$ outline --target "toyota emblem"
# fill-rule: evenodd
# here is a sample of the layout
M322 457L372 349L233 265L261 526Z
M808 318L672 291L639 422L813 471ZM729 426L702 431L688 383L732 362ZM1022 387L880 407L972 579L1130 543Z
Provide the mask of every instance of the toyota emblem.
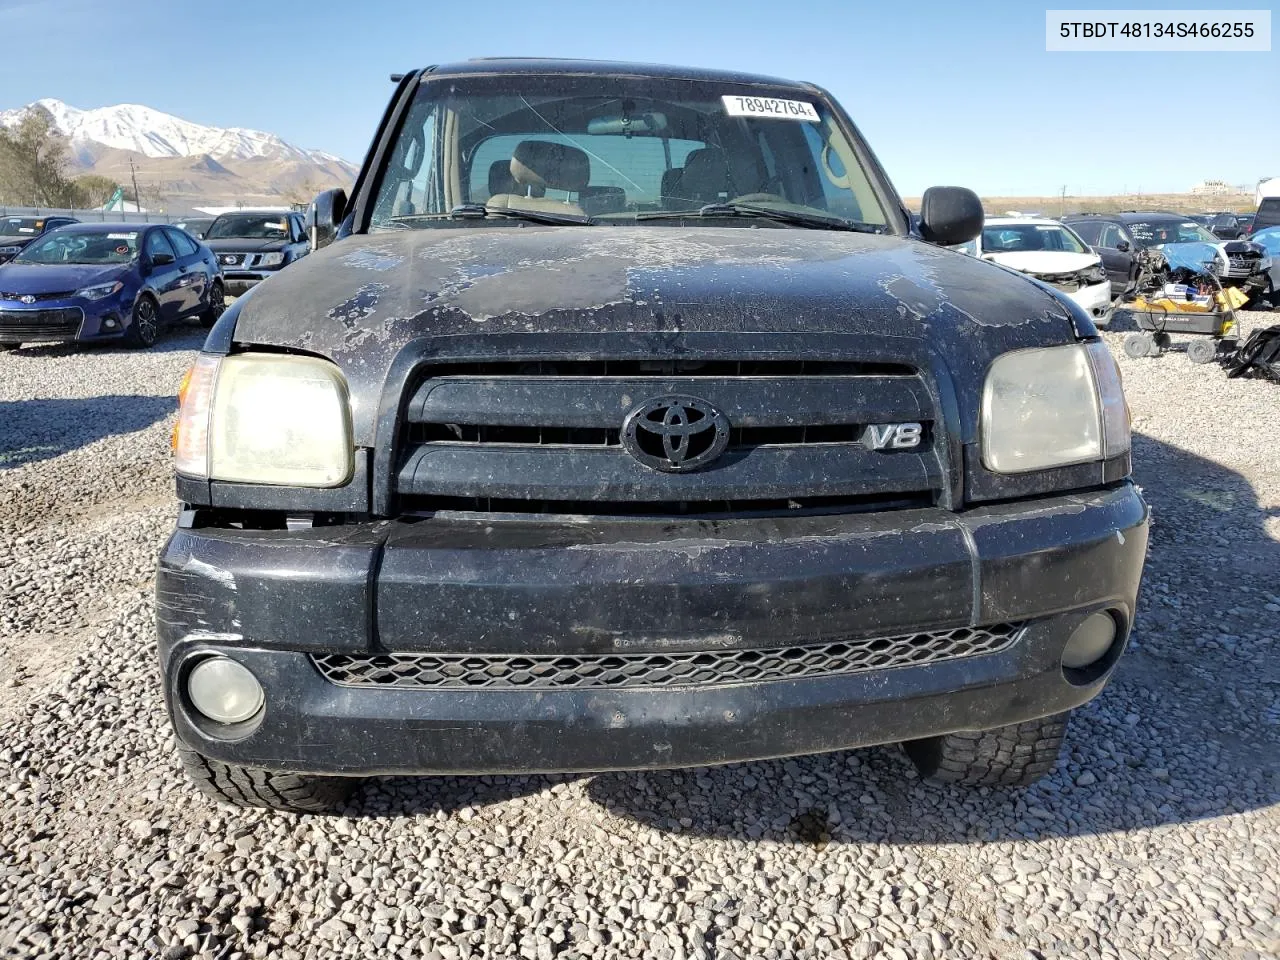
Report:
M27 304L31 304L37 301L34 295L27 294L29 295L24 295L19 298L22 303Z
M666 396L647 401L627 414L622 424L622 443L630 455L646 466L666 472L688 472L713 461L725 451L730 438L730 425L726 416L708 402L688 396Z

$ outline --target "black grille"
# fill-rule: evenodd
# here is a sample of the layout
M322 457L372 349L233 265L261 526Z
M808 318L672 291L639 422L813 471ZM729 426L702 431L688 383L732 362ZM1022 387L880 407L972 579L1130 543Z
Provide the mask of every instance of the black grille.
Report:
M60 308L44 310L0 310L0 342L16 342L73 337L78 333L83 317L82 311L78 308Z
M840 360L617 359L443 364L426 369L410 389L395 467L399 513L421 513L447 509L528 513L679 515L692 513L785 512L809 508L862 510L865 503L913 505L936 502L946 484L932 395L916 368L901 363ZM687 398L715 409L728 421L726 446L712 461L687 471L661 471L632 448L654 457L655 437L624 435L624 422L638 409L667 397ZM888 441L905 428L905 442Z
M455 424L415 424L410 427L408 435L410 443L455 442L481 444L546 445L561 446L619 446L621 442L621 428L589 428ZM778 446L839 443L850 444L860 442L868 424L847 423L741 428L731 429L728 450L745 450L763 446ZM922 435L922 443L928 444L928 435Z
M332 683L350 687L446 689L493 688L497 689L625 687L673 687L755 683L850 674L925 664L998 652L1012 646L1020 637L1023 624L1008 623L984 627L962 628L878 638L834 640L777 648L666 653L555 655L445 654L323 655L311 658L323 676Z
M1229 270L1232 274L1246 275L1252 272L1255 268L1260 258L1257 254L1233 254L1228 256Z

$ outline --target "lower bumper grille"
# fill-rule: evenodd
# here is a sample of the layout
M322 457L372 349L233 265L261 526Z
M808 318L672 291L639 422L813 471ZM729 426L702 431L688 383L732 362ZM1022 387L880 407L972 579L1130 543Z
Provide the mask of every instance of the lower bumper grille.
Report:
M84 313L78 308L56 308L29 310L0 310L0 341L19 342L26 340L53 339L73 337L79 332Z
M776 648L669 653L542 655L412 653L408 654L312 656L313 663L328 681L345 687L445 689L506 689L668 687L756 683L858 673L951 660L997 652L1012 646L1020 638L1024 624L1008 623L984 627L962 628L877 638L838 640Z

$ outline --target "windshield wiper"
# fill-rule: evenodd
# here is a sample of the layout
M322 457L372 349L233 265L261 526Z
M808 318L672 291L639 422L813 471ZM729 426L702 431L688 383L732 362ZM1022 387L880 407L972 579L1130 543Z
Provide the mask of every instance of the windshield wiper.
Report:
M636 221L665 219L755 217L792 225L818 229L828 229L870 233L883 233L884 226L818 213L780 209L752 203L732 202L707 204L697 210L687 211L653 211L636 213Z
M404 224L417 220L448 219L484 219L490 217L502 217L549 225L595 225L593 218L576 214L505 207L501 208L490 208L480 203L468 203L455 206L447 213L433 213L408 215L391 218L389 223Z

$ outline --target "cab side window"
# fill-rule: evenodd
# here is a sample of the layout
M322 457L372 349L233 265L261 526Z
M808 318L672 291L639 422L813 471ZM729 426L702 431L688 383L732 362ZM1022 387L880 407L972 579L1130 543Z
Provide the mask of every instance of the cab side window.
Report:
M149 258L159 254L165 254L176 258L175 252L161 229L154 229L147 234L144 250Z
M1103 224L1096 222L1076 222L1069 225L1083 241L1091 245L1100 245L1100 236L1102 232Z
M1113 223L1108 223L1103 226L1099 238L1096 245L1109 248L1115 248L1117 244L1122 238L1119 226Z
M187 234L180 230L176 229L170 229L165 231L168 238L173 245L177 250L180 258L184 258L196 255L198 252L198 246Z

